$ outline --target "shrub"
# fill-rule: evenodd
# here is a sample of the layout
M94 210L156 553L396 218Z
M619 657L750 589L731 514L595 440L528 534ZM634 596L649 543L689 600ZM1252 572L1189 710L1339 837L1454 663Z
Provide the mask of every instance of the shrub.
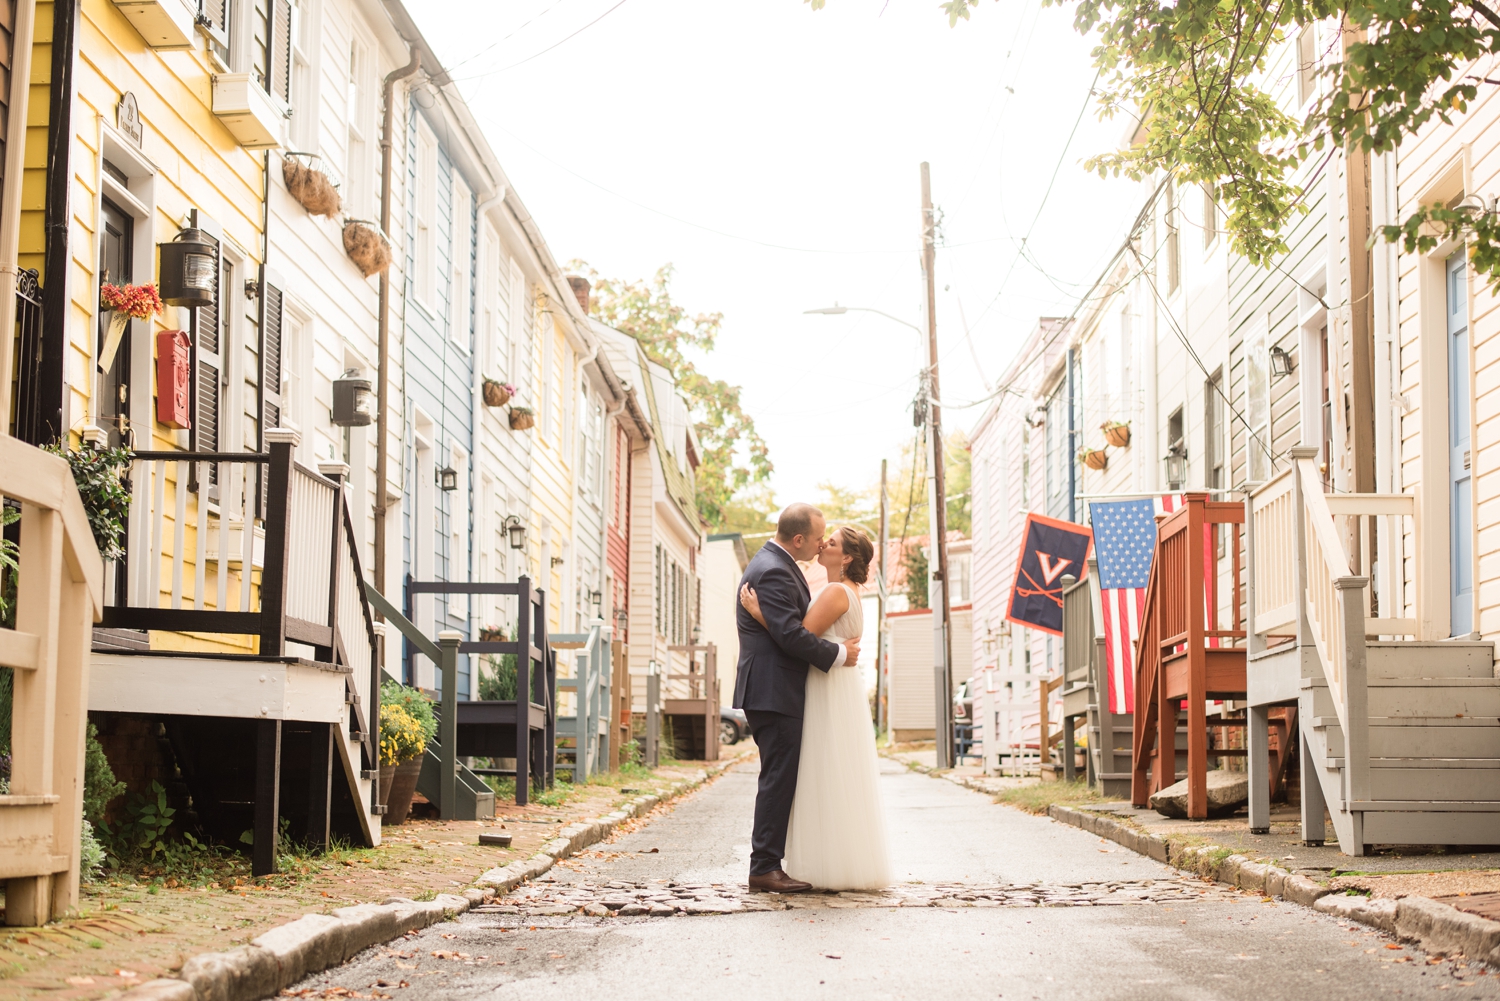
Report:
M83 816L87 822L98 825L105 821L108 804L118 796L125 792L125 783L117 781L97 736L97 729L92 721L86 727L84 780L83 791Z
M479 696L482 701L514 701L517 696L517 672L518 654L502 654L498 655L485 655L482 660L479 683ZM504 629L482 629L481 640L485 642L506 642L515 640L514 630L508 636Z
M424 753L427 745L436 735L438 726L431 701L417 689L387 681L382 685L380 723L381 756L383 764L395 764Z

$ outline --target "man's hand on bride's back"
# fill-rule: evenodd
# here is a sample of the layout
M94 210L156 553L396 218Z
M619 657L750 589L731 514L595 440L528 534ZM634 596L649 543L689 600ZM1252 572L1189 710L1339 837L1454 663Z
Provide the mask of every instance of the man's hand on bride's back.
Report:
M860 645L860 639L855 637L843 642L846 649L846 656L844 662L846 666L854 666L859 661Z

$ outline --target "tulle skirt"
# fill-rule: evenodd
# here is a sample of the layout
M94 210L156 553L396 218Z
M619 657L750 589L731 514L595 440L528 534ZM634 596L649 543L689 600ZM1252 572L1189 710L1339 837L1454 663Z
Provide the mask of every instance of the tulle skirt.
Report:
M797 785L790 820L784 868L791 877L812 883L815 888L833 890L876 890L891 885L888 843L878 785L878 760L866 692L857 667L842 667L826 672L811 668L807 675L803 733Z

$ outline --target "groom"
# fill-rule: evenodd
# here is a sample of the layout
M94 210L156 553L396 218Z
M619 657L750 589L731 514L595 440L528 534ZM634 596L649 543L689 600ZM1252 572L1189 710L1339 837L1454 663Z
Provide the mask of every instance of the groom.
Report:
M805 503L793 503L780 514L775 539L766 543L749 563L740 583L754 588L767 624L764 628L735 600L740 649L733 706L744 710L760 753L761 765L754 817L749 889L790 894L811 889L811 884L791 879L781 868L799 765L806 679L809 665L824 671L858 660L858 638L840 644L818 638L801 625L810 604L810 591L798 562L814 559L824 547L825 521L821 511Z

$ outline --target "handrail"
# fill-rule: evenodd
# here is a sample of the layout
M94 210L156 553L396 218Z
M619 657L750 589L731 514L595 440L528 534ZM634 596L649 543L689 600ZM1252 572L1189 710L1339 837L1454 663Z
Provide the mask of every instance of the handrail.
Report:
M427 637L408 619L369 581L361 580L366 599L386 620L392 624L422 653L427 656L436 664L441 663L442 654L437 644Z
M1308 616L1312 629L1312 636L1341 725L1347 727L1345 678L1343 668L1345 648L1341 616L1343 610L1337 600L1338 582L1357 579L1349 571L1347 554L1334 528L1331 512L1321 485L1321 478L1311 459L1298 459L1297 466L1301 483L1308 544L1307 588Z

